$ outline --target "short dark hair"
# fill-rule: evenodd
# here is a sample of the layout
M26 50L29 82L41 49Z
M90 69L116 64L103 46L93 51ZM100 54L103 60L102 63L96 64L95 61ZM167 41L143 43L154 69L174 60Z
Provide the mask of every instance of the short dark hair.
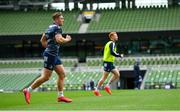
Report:
M52 19L55 20L55 19L60 17L61 15L62 17L62 13L60 12L56 12L52 14Z

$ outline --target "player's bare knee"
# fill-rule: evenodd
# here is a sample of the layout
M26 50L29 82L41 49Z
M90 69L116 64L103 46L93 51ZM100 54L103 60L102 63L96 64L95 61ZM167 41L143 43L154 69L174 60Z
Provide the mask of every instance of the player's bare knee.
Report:
M60 79L63 80L65 79L65 75L60 76Z
M121 77L120 76L119 72L117 75L117 78Z
M65 73L60 73L62 74L58 74L58 76L60 80L64 80L66 76L65 77Z
M117 79L121 76L118 74L116 74L115 77Z
M101 78L100 82L104 82L106 80L103 78Z

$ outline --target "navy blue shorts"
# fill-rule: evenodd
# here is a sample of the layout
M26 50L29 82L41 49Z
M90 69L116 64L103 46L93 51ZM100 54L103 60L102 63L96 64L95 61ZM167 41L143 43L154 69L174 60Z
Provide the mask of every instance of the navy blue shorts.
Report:
M104 61L103 63L104 71L109 72L111 72L114 68L115 70L115 67L113 63L114 62L106 62Z
M46 52L43 53L44 61L44 68L46 68L50 70L53 70L56 65L61 65L62 63L59 56L55 56L51 55Z

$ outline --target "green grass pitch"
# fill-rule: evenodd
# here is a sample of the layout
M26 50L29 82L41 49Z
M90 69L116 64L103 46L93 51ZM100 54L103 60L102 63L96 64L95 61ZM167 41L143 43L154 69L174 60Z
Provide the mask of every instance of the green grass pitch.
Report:
M36 92L32 93L31 97L31 104L29 105L26 104L22 92L14 93L0 93L0 110L31 110L29 111L36 110L49 110L47 111L58 110L90 110L94 111L101 110L153 110L180 110L180 90L113 90L113 95L108 95L105 91L101 91L101 92L103 96L99 97L94 96L92 92L90 91L65 91L65 95L73 99L73 103L60 103L56 102L57 93L55 92Z

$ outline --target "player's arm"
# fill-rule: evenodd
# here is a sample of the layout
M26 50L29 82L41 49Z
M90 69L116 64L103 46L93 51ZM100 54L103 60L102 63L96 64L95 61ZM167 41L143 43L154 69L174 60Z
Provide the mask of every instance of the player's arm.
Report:
M70 41L71 41L71 36L67 35L66 35L65 39L61 34L56 34L55 37L56 41L61 44L62 43L66 43Z
M110 45L110 52L113 56L117 57L121 57L122 59L123 55L118 53L114 51L115 47L115 43L113 42L111 42Z
M47 42L46 38L45 33L43 33L40 41L43 47L46 48L47 46Z

